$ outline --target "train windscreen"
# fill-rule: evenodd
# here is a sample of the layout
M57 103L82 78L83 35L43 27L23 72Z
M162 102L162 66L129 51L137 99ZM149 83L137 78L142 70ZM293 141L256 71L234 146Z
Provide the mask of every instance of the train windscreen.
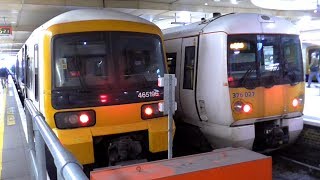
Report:
M163 52L161 40L159 36L144 33L124 32L82 32L69 34L59 35L53 38L53 84L53 93L60 94L69 90L73 90L85 92L95 92L100 91L106 93L114 97L113 103L119 104L126 103L149 100L153 98L159 99L159 90L157 84L158 77L163 77L165 68ZM87 99L83 101L90 106L90 101ZM72 107L72 104L77 104L79 108L79 102L75 103L67 104ZM128 94L133 93L129 96L123 96L124 93ZM139 91L144 91L144 96L140 93ZM92 106L97 105L93 102Z
M248 89L253 89L259 86L270 87L282 84L289 84L293 85L299 82L303 81L303 69L301 49L300 41L298 35L249 35L228 35L228 77L229 87L244 87Z

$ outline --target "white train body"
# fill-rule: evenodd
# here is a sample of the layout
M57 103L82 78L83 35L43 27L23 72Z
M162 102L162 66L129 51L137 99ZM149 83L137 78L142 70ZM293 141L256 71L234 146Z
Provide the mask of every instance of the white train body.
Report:
M283 19L256 14L242 14L231 14L202 22L170 29L164 30L165 45L170 73L175 73L178 80L176 99L178 103L178 113L183 121L198 126L212 145L216 148L228 146L242 146L259 150L278 147L282 144L292 143L297 137L303 128L302 109L303 111L304 91L303 72L299 33L291 23ZM288 48L283 46L283 49L297 48L290 53L295 53L295 70L290 71L291 75L282 75L278 83L271 83L270 87L264 84L271 75L262 76L262 59L254 61L257 68L253 71L258 74L253 81L257 84L253 87L246 87L238 78L237 85L231 85L233 79L237 80L237 74L229 71L227 66L232 67L228 62L228 56L235 56L243 50L234 50L234 54L230 54L232 42L228 43L228 38L234 35L238 38L247 37L257 37L272 36L288 38L296 42L294 46ZM265 130L283 131L283 138L276 140L278 145L264 146L265 142L261 142L254 148L254 143L258 133L262 133L257 140L262 141L269 135L259 132L261 128ZM275 77L274 73L288 72L293 66L289 65L289 69L282 68L281 64L291 62L287 60L283 61L279 57L278 69L266 72ZM241 74L243 83L245 76L250 75L251 70L247 68ZM242 112L246 103L250 105L250 112L246 113ZM299 106L291 107L292 101L295 97ZM237 102L242 102L239 113L235 108ZM265 55L271 52L270 47L265 46ZM271 50L276 54L278 46L274 45ZM263 68L269 67L263 61ZM263 125L259 122L271 121ZM248 63L244 57L243 64ZM251 47L260 45L253 43ZM237 62L232 65L237 66ZM255 126L260 123L259 127ZM241 43L241 41L233 41Z

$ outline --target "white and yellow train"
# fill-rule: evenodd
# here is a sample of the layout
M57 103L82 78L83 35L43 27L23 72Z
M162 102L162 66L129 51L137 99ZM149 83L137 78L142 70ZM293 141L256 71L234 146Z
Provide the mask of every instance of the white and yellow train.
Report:
M305 84L301 48L298 31L291 22L277 17L257 14L241 13L239 14L230 14L222 16L185 26L164 30L165 45L169 69L169 73L175 73L178 80L176 95L178 106L177 114L185 122L199 127L202 132L210 143L215 148L230 146L243 146L250 149L261 151L282 147L282 145L294 142L303 128L303 113Z
M157 153L167 151L167 119L158 109L158 103L163 101L163 89L157 86L158 77L162 76L167 71L161 31L156 25L136 16L109 10L87 9L81 9L64 13L50 20L34 31L17 55L16 78L22 93L23 98L29 98L43 115L63 145L84 165L96 165L92 167L113 165L123 161L148 158Z

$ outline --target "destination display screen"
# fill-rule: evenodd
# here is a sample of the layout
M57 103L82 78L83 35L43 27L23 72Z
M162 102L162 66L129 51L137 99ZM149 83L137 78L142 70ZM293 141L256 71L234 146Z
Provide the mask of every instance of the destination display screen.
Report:
M9 26L0 26L0 35L11 35L12 33L12 28Z

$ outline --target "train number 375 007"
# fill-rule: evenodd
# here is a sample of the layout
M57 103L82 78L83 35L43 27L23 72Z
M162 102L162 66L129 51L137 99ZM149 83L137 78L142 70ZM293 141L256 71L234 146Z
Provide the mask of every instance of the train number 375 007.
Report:
M242 93L232 93L232 97L235 98L250 97L254 97L255 96L255 92L246 92Z

